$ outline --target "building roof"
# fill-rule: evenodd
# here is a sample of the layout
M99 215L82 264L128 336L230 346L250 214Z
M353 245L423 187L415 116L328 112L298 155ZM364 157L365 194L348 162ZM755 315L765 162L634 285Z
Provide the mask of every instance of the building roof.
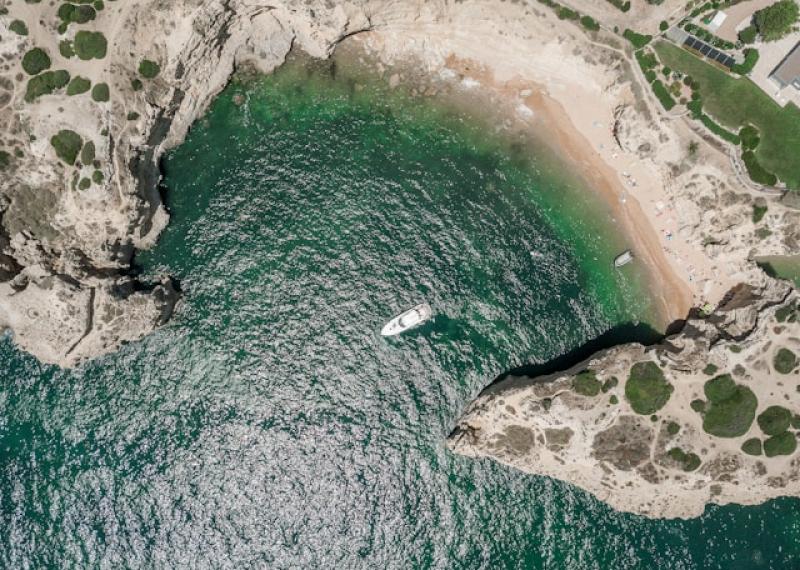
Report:
M800 43L799 41L769 76L784 86L793 84L800 90Z

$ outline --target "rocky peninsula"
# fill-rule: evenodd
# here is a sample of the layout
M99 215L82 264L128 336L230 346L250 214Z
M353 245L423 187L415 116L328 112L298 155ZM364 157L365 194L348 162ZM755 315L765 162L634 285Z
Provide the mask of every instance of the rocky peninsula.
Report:
M273 71L293 48L324 59L346 38L378 60L389 84L406 80L404 63L413 60L422 73L483 92L522 126L551 129L553 147L574 162L577 174L607 197L639 260L648 268L665 322L685 318L691 307L713 307L689 320L682 331L654 347L627 345L604 352L564 373L542 378L509 378L490 387L469 408L447 443L459 454L490 457L523 470L573 482L617 508L656 517L696 516L708 502L758 503L776 495L798 495L796 361L796 295L788 285L766 277L752 259L797 251L800 215L780 198L746 184L725 143L697 129L687 116L666 113L645 86L630 46L613 29L623 23L613 7L575 1L561 7L594 17L581 21L553 10L552 2L449 1L423 2L267 2L236 0L140 0L79 3L0 1L0 168L0 324L12 331L17 345L45 362L68 367L109 352L154 330L169 319L179 295L168 275L154 282L140 280L132 267L136 251L151 247L170 220L158 190L160 157L181 140L236 70ZM660 22L673 18L683 2L668 0L659 6L635 5L623 25L656 34ZM732 417L719 412L732 397L739 403Z

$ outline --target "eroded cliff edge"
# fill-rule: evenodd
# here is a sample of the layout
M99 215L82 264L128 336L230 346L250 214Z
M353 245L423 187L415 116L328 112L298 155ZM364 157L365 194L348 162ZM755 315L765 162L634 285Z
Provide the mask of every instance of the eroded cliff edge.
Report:
M568 370L543 377L508 377L487 388L468 408L449 437L447 445L457 453L473 457L488 457L529 473L552 476L585 489L618 510L654 517L692 517L700 515L708 503L756 504L778 496L800 494L800 456L796 452L800 421L798 361L800 333L797 293L785 283L766 278L760 285L743 285L732 290L712 314L689 319L682 331L649 348L633 343L602 351Z

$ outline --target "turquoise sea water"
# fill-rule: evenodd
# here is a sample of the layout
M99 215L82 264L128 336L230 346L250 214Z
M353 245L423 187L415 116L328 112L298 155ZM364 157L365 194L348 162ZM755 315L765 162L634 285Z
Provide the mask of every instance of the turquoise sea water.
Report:
M164 165L166 198L174 218L157 247L137 260L145 276L168 272L180 280L185 299L170 324L144 340L69 372L42 365L4 341L0 345L0 454L0 565L4 568L679 568L796 568L800 561L800 501L784 499L756 507L710 507L702 518L690 521L656 521L614 512L588 494L557 481L524 475L497 464L454 456L443 442L463 408L494 376L522 363L547 361L616 326L652 316L640 277L610 270L610 257L624 245L603 209L542 146L511 143L448 106L385 91L330 67L295 64L262 81L229 87ZM434 321L403 337L385 340L376 331L395 313L425 299L437 312Z

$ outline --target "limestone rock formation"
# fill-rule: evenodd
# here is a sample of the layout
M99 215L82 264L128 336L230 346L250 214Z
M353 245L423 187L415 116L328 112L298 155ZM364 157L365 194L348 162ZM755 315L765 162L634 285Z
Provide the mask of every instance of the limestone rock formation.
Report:
M509 377L487 388L465 411L446 443L453 451L468 456L490 458L526 472L554 477L582 487L617 509L653 517L697 517L708 503L760 503L775 496L800 494L800 454L795 450L800 423L798 360L788 356L788 366L781 368L779 352L797 354L800 348L799 297L787 284L765 278L761 284L736 287L712 314L689 319L682 331L649 348L636 343L619 346L595 355L566 371L539 378ZM769 406L783 407L793 419L778 435L762 430L762 416ZM714 390L719 385L731 390L731 397L718 404ZM759 455L748 454L742 448L758 449Z

